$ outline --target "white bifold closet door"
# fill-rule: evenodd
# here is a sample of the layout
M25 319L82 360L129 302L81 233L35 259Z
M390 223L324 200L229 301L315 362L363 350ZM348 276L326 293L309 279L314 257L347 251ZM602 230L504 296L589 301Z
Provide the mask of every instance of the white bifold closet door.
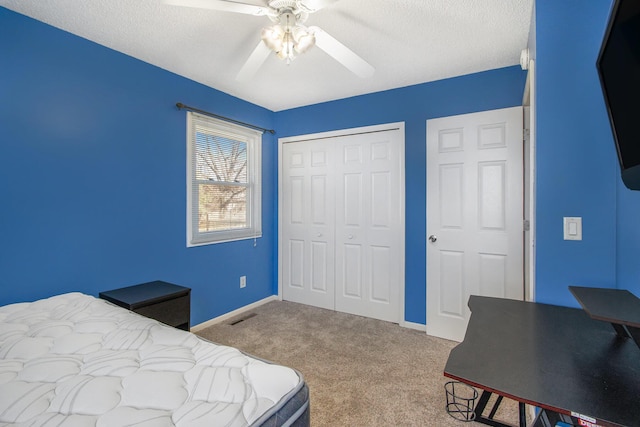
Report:
M322 144L315 141L304 141L283 145L282 217L281 244L283 279L283 299L329 309L334 309L335 276L335 198L333 192L335 178L330 167L334 160L334 155L331 144Z
M286 143L282 145L281 220L282 291L284 299L329 309L395 322L400 320L401 288L404 284L403 230L402 133L399 129L320 139L313 139Z

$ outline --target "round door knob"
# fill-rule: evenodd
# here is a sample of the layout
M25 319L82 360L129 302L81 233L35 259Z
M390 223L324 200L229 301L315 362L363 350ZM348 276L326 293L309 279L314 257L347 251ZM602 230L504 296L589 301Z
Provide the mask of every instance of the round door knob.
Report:
M348 237L348 239L353 239L354 236L351 234L349 234Z
M322 237L322 233L318 232L320 233L317 233L317 237Z
M437 241L437 236L433 235L430 235L428 238L429 241L433 243Z

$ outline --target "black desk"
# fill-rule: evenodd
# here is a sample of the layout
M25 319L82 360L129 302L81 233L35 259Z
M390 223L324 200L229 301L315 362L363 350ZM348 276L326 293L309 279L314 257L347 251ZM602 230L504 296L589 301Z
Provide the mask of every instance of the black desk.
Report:
M632 338L640 348L640 299L627 290L570 286L568 287L576 299L591 318L603 321L610 323L621 337Z
M573 416L574 425L578 425L577 419L581 414L598 426L640 426L640 350L632 340L620 338L606 323L592 319L582 310L549 305L485 297L471 296L469 306L472 312L464 341L452 350L444 371L445 376L483 389L485 398L493 393L542 408L542 418L547 417L552 424L545 424L539 418L535 425L553 425L564 416ZM492 425L502 425L490 419L483 422Z

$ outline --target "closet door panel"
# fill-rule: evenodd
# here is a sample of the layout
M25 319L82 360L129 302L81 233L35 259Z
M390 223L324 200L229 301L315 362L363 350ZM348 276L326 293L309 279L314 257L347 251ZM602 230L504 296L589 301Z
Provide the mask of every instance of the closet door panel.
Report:
M282 151L283 168L282 181L283 207L282 218L282 285L283 299L329 309L334 309L334 263L335 242L334 237L334 222L335 210L333 196L330 191L333 179L330 168L331 148L317 142L311 141L285 144Z
M336 195L336 285L336 310L399 323L400 308L399 304L402 279L401 250L400 246L402 229L401 214L401 161L399 154L400 135L398 131L388 131L337 138L335 142L342 161L336 165L337 180ZM359 257L352 255L357 246Z

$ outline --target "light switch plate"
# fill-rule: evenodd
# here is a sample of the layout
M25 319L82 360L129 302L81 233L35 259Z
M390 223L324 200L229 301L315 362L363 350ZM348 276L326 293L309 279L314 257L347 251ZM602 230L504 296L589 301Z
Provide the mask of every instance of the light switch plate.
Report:
M564 217L564 240L582 240L582 217Z

